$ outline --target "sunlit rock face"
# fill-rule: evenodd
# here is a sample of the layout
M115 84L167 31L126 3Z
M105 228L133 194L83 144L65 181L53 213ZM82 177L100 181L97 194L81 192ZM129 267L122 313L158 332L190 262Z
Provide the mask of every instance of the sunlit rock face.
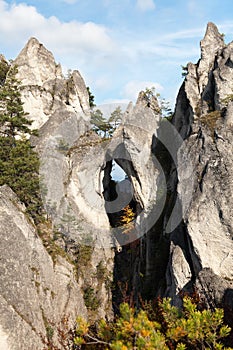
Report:
M201 57L197 64L187 63L188 73L178 94L175 113L171 127L167 128L165 123L160 123L158 103L155 99L149 102L141 92L135 107L131 103L124 114L123 123L114 134L112 139L104 142L92 133L84 134L89 130L86 91L80 76L74 72L71 85L62 77L61 70L50 53L35 39L31 39L17 59L22 81L24 95L24 87L36 86L37 91L42 86L47 96L43 103L36 98L40 109L38 123L41 135L37 146L42 152L43 163L42 172L46 181L48 201L56 206L59 218L71 206L75 216L82 218L83 232L91 232L100 246L111 247L124 245L119 236L111 227L111 220L123 207L131 202L136 215L134 224L138 228L129 240L143 238L141 245L138 265L132 268L131 273L135 275L145 274L144 280L134 279L134 285L140 282L142 293L150 296L160 294L171 295L175 301L180 291L192 288L196 283L201 292L198 274L212 273L225 281L229 276L232 260L232 225L231 221L232 213L232 164L231 158L232 140L232 80L232 43L225 45L223 37L213 23L209 23L204 38L201 42ZM118 198L110 199L112 161L119 164L126 173L129 183L126 191L122 194L123 183L117 187ZM162 215L160 219L155 205L159 198L165 194L165 202L159 205ZM60 141L67 143L69 152L62 152ZM31 105L28 109L31 118L36 108ZM31 75L25 71L32 67ZM34 99L28 98L24 106Z
M0 265L2 273L0 275L0 339L1 349L7 350L14 349L19 350L38 349L42 349L44 345L43 342L47 336L48 326L53 327L54 331L54 340L56 343L56 331L63 317L69 317L69 324L72 325L78 314L82 314L86 318L87 312L83 299L82 292L75 278L73 265L59 255L55 264L43 245L40 238L37 233L33 223L29 219L25 212L25 208L18 200L16 196L10 188L3 185L0 189L0 220L1 242L0 248L1 256Z
M77 70L65 79L51 52L32 37L15 61L19 69L18 77L22 82L21 91L25 109L35 128L39 128L39 137L31 139L41 158L41 191L46 212L60 239L60 248L77 255L81 245L91 247L77 280L71 263L60 256L55 265L45 249L33 225L25 215L24 209L10 189L3 186L0 192L0 223L3 234L1 241L1 267L4 272L1 276L0 348L11 349L13 342L20 345L14 349L40 349L42 340L39 334L46 335L45 317L57 323L64 314L70 314L73 321L78 313L95 320L101 317L110 319L113 315L112 308L122 302L122 291L139 306L139 299L153 299L158 296L170 296L175 304L180 305L180 295L184 292L197 292L209 307L225 305L232 309L233 271L232 191L233 185L232 153L233 105L233 44L225 45L222 36L214 24L209 22L205 36L201 43L201 57L197 64L188 63L187 74L178 94L175 112L171 122L162 118L157 98L148 99L144 92L140 92L136 105L130 104L124 114L122 123L114 133L112 138L104 139L91 131L88 93L84 81ZM99 301L99 308L93 313L84 306L84 290L94 287L94 292ZM124 170L126 178L117 184L111 177L114 162ZM121 223L126 208L134 218L127 228ZM99 278L99 268L103 264L106 276ZM116 289L109 289L113 279Z
M233 229L232 225L233 209L232 203L233 199L233 172L232 151L233 137L232 118L233 66L232 62L233 48L232 43L225 45L222 37L214 24L209 22L205 36L201 43L201 58L196 65L188 63L188 73L178 95L175 115L173 119L173 123L181 133L185 140L178 153L177 179L178 183L177 190L183 213L183 226L174 231L171 236L172 243L167 275L167 293L175 299L181 291L187 289L192 285L196 286L198 292L206 301L209 306L217 305L223 301L225 293L233 287ZM180 269L175 261L180 261Z
M31 38L18 56L14 62L18 67L19 71L17 77L22 83L21 93L25 111L29 113L29 117L33 122L33 128L38 129L48 121L55 114L60 113L64 114L71 113L76 115L81 114L84 119L88 120L89 116L89 99L87 90L83 79L78 71L72 72L69 77L65 78L62 73L61 65L56 63L52 53L45 48L37 39Z

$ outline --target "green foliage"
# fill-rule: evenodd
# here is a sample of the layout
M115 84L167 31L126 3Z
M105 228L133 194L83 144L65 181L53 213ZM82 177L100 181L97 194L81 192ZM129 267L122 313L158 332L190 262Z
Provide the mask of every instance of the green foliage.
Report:
M0 55L0 86L4 85L8 71L10 67L10 66L6 60L5 60L3 56Z
M77 262L78 267L87 267L87 266L90 262L93 251L93 247L89 245L79 245L78 251Z
M183 309L181 310L171 305L170 299L157 300L155 304L147 304L144 310L137 310L130 307L126 302L120 305L119 315L111 322L102 319L95 323L95 325L91 325L81 317L77 318L75 328L71 330L67 329L67 323L62 324L62 336L61 343L64 349L115 350L203 350L207 349L218 350L233 350L233 349L224 347L221 341L230 334L230 328L223 324L223 310L219 309L212 310L204 310L200 311L194 301L196 298L183 297ZM98 308L99 302L96 296L94 289L89 286L84 291L84 297L87 307L91 310ZM50 342L49 350L56 350L59 349ZM70 344L66 348L64 344Z
M39 171L39 160L38 156L34 151L29 141L25 139L15 140L13 147L11 143L7 137L0 137L0 166L1 170L0 181L0 185L6 184L9 185L19 198L26 206L28 212L32 215L35 220L41 213L42 204L40 194Z
M74 214L73 213L72 209L69 205L65 213L63 213L60 224L58 226L59 231L62 232L63 235L68 236L72 233L70 232L77 232L77 231L79 228L79 224Z
M54 330L49 324L46 328L46 331L47 337L49 340L50 342L52 339L54 334Z
M157 98L157 93L155 96L155 87L150 88L146 87L145 91L143 91L143 94L148 103L148 108L150 104L153 97L156 96Z
M38 219L41 214L42 207L42 203L40 195L39 168L39 158L25 135L35 133L28 128L32 124L26 117L27 114L24 112L19 89L20 83L16 78L17 71L17 67L13 66L9 71L5 83L0 90L0 166L1 170L0 179L0 185L7 184L15 191L19 198L26 206L28 212L32 215L34 219Z
M69 149L70 148L69 143L68 143L63 139L59 139L57 147L56 147L59 152L63 154L66 154Z
M14 144L16 136L21 135L26 133L30 135L36 133L28 127L33 123L26 118L27 114L24 111L20 93L20 81L16 77L18 70L16 66L12 66L7 75L5 83L0 90L0 126L1 136L5 136L10 138L10 141Z
M38 233L42 241L44 246L51 257L54 263L56 263L58 257L60 256L67 260L69 263L75 265L74 261L73 261L69 255L63 248L58 245L56 241L58 239L58 235L60 238L60 233L56 232L53 231L52 224L52 223L48 220L37 225Z
M159 99L160 109L161 107L162 118L167 120L170 121L171 121L174 115L174 114L170 106L170 103L163 98L161 99Z
M93 126L93 130L98 134L100 132L104 130L105 133L106 127L106 121L104 117L103 116L103 112L102 114L101 110L97 109L97 110L91 112L91 119L90 121Z
M99 321L96 331L94 333L86 322L79 318L77 321L76 338L77 344L82 344L82 349L92 349L97 348L119 350L136 349L140 350L145 349L158 349L165 350L173 349L182 350L189 349L193 350L200 349L226 349L221 342L222 339L229 335L230 331L229 327L223 324L223 310L217 308L213 311L207 310L199 311L196 304L188 297L184 297L183 304L183 311L171 305L170 299L164 299L158 303L158 307L157 312L153 314L156 319L151 319L151 314L144 310L137 311L125 303L120 305L120 314L113 323L108 323L104 320ZM92 343L93 347L89 347Z
M102 260L98 263L98 264L96 268L96 277L98 281L102 281L102 282L106 280L108 276L107 277L108 273L108 272L107 268Z
M111 114L111 115L108 121L113 128L114 130L118 127L122 120L123 114L120 106L118 106Z
M161 98L160 94L155 92L155 87L151 87L153 88L146 88L144 92L143 90L144 98L146 99L148 108L149 107L152 106L153 102L153 100L155 97L158 101L158 105L160 106L155 108L155 112L160 113L162 117L162 118L166 118L167 120L171 120L173 116L173 113L170 106L170 103L163 98Z
M88 287L84 289L83 294L84 302L86 307L91 310L94 311L98 309L100 305L100 301L96 295L96 294L93 288L89 286Z
M112 137L113 133L120 124L121 123L123 114L121 109L119 105L111 114L108 120L104 117L102 111L98 109L92 111L91 114L91 123L93 126L93 130L100 136L105 139L108 138Z
M183 302L183 311L179 314L178 309L171 305L169 299L164 299L161 305L163 315L167 325L166 338L176 347L181 343L184 349L222 349L224 348L220 340L230 334L230 327L223 325L223 316L224 318L223 310L219 309L215 309L215 311L207 310L200 311L197 309L197 305L192 302L190 298L184 297Z
M87 89L89 97L89 102L90 108L92 108L96 106L95 102L94 101L95 97L94 96L91 92L89 87L87 87Z
M182 77L186 77L188 73L188 66L187 65L185 66L181 65L182 71Z
M97 109L97 110L91 112L91 123L93 126L93 130L99 135L104 138L109 137L112 135L112 127L110 123L103 117L103 112L102 114L101 110Z

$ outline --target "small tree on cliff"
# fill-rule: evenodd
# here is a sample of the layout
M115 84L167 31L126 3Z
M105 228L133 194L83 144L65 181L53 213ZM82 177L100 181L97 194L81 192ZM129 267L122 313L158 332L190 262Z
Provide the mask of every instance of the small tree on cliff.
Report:
M109 122L105 119L101 110L97 109L97 110L91 112L91 123L93 126L93 130L99 135L104 138L111 136L111 130L112 128Z
M5 60L4 56L0 55L0 85L1 87L4 83L6 79L6 76L10 66L8 62Z
M120 106L118 106L111 114L111 115L108 121L113 127L114 130L118 127L122 120L123 114Z
M9 71L5 83L0 90L0 131L2 136L9 137L11 142L15 143L17 135L18 136L26 133L31 134L36 133L28 127L33 123L26 118L27 114L24 112L23 105L21 98L20 89L20 81L16 77L18 70L16 66L12 66Z
M0 89L0 167L1 171L0 178L0 185L7 184L15 191L21 201L26 205L27 209L34 218L36 218L42 207L40 196L39 171L39 159L26 135L36 134L28 127L33 123L26 118L27 114L24 111L20 93L20 81L15 77L18 71L16 66L12 66L9 71L5 83Z
M170 106L170 103L163 98L161 97L160 93L156 93L154 87L150 88L146 88L143 92L144 97L147 102L147 106L150 107L151 107L154 98L156 98L158 102L158 107L156 107L155 111L158 113L160 113L162 117L167 119L170 120L172 119L174 113L173 112Z
M91 91L90 92L90 88L88 86L87 89L89 97L89 104L91 109L96 106L95 101L94 103L95 98Z

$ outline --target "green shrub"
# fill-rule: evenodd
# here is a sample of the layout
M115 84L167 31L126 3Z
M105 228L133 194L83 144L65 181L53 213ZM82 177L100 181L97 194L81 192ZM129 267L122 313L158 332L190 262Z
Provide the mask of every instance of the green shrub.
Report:
M210 130L212 135L214 134L215 128L216 130L218 120L222 119L221 118L221 111L217 110L210 112L200 117L201 124L205 126Z
M78 320L74 342L76 344L82 345L82 349L108 349L119 350L136 349L140 350L147 349L167 350L172 349L183 350L188 349L192 350L201 349L226 349L220 341L229 335L231 328L223 324L223 310L219 309L198 311L196 303L195 305L190 298L184 296L183 303L183 311L171 305L171 299L164 299L158 303L158 307L155 316L156 320L151 320L150 315L144 310L137 311L125 303L121 304L120 309L120 315L116 318L115 322L110 323L103 320L99 321L96 332L83 320L79 318Z
M223 323L223 309L208 310L204 309L199 311L196 303L201 301L197 298L183 297L183 309L181 310L176 307L171 305L171 299L159 299L154 303L145 303L145 309L137 310L130 307L126 302L120 305L120 312L113 322L101 320L92 325L81 317L77 317L76 326L72 329L68 329L68 324L62 321L58 329L58 334L62 334L60 341L64 349L111 350L142 350L146 349L151 350L203 350L207 349L218 350L233 350L232 348L225 348L221 341L230 334L230 328ZM96 308L100 305L95 300L96 296L93 288L89 287L84 290L85 302L88 308L93 310L93 304ZM58 350L58 347L49 340L49 350Z
M85 288L83 292L83 295L85 306L88 307L86 308L94 311L98 309L100 305L100 301L97 297L95 292L93 288L89 286L90 287Z

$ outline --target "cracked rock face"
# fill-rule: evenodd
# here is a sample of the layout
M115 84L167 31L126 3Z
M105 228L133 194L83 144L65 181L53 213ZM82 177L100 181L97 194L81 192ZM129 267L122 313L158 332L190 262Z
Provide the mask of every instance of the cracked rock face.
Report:
M170 296L175 304L180 305L180 293L196 289L209 307L224 304L233 309L232 297L233 289L233 206L233 167L232 154L233 134L233 44L226 45L214 24L209 22L205 36L201 43L201 58L197 64L189 63L187 75L178 94L175 113L172 124L165 120L161 123L156 99L146 100L144 94L140 93L136 106L130 105L125 113L122 124L110 140L104 140L90 132L88 94L83 80L78 71L74 71L67 79L63 77L60 66L56 64L52 54L35 39L30 40L15 61L19 69L18 77L22 82L22 98L30 118L35 120L33 127L39 128L40 137L33 141L41 157L41 171L46 187L45 204L48 215L61 231L65 238L66 249L73 249L76 242L91 246L92 254L84 265L77 284L70 263L60 257L55 265L45 249L33 226L26 217L23 208L8 187L0 189L0 230L6 233L1 240L1 260L0 309L0 349L40 349L42 343L39 334L46 335L45 319L57 322L68 312L73 320L78 314L87 315L80 289L94 287L101 304L92 319L112 315L111 296L108 287L97 279L97 266L103 262L110 282L114 272L115 281L129 282L130 291L152 299L156 296ZM110 226L111 219L130 203L136 215L135 226L139 230L133 230L125 244ZM115 187L118 197L112 197L113 185L111 175L113 160L127 173L127 181ZM158 214L154 209L165 194L165 200L159 207L163 210ZM171 216L170 230L166 230Z
M174 123L181 131L185 129L183 136L186 139L178 153L178 195L183 206L183 218L187 243L182 246L179 236L182 230L177 229L171 236L171 240L177 240L175 247L171 246L172 259L169 268L170 272L168 285L176 285L176 292L169 286L168 292L175 300L179 291L184 289L182 265L188 263L193 276L186 283L193 281L199 292L210 306L218 304L224 300L224 295L227 290L233 288L233 226L232 222L233 214L233 167L232 154L233 150L232 105L231 97L233 90L232 82L233 74L232 56L233 48L232 43L226 46L223 42L222 36L218 33L216 26L210 23L207 28L206 34L201 43L201 59L197 65L189 64L188 74L178 96ZM183 247L183 262L178 273L175 261L175 255L180 256L180 251L176 248L177 244ZM185 181L188 167L192 173L191 193ZM187 196L192 199L184 211ZM204 285L205 275L209 282ZM208 292L212 296L207 299ZM210 274L216 278L209 278ZM189 158L189 164L185 161Z
M17 78L22 82L21 91L22 100L24 103L24 110L29 113L29 119L33 120L33 128L38 129L42 127L48 120L53 119L55 113L55 119L58 112L65 114L69 113L77 116L81 114L83 119L89 121L89 99L87 90L84 82L79 72L73 71L67 79L63 76L60 64L56 64L55 60L51 52L46 49L37 39L31 38L15 60L14 62L18 67L18 74Z
M63 317L69 317L70 326L74 322L78 314L87 315L86 308L83 301L81 290L74 277L73 266L60 256L55 265L50 256L45 249L32 224L27 217L24 211L25 209L19 202L17 198L8 186L2 186L0 189L0 230L5 233L1 237L1 244L0 249L1 253L0 266L1 270L0 279L0 339L1 349L7 350L12 349L16 350L43 349L43 344L42 340L46 339L48 326L53 327L55 331Z

